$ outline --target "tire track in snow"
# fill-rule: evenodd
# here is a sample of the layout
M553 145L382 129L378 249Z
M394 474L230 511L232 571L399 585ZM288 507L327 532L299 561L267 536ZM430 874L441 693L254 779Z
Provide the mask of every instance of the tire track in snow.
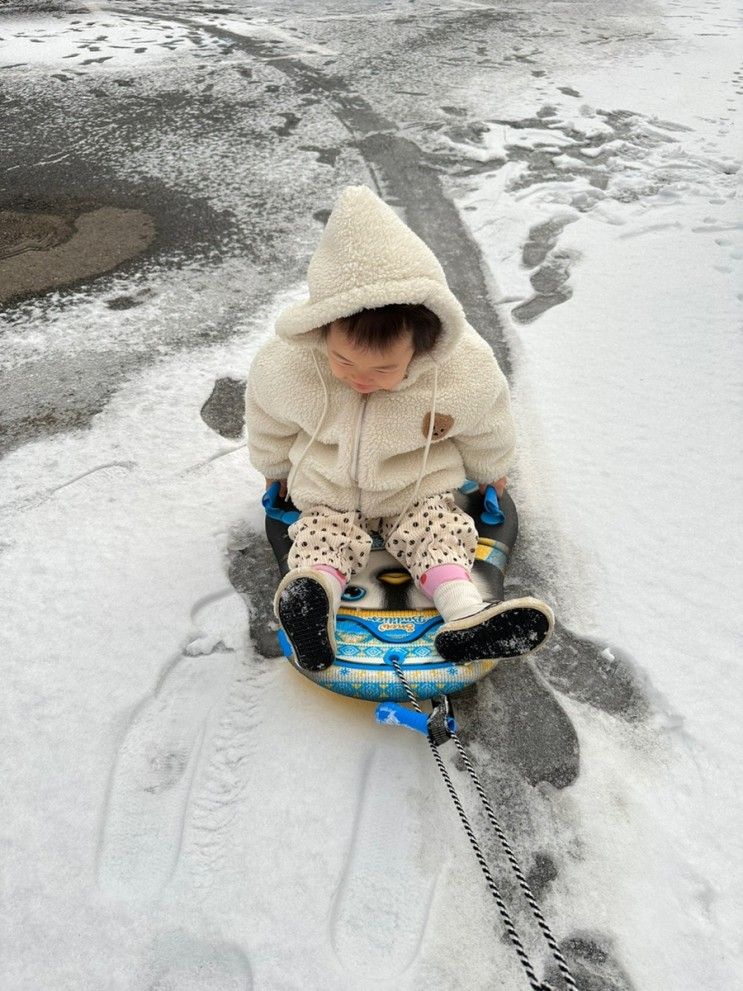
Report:
M238 815L243 798L250 787L250 766L260 758L255 733L261 722L261 708L265 676L271 672L266 667L256 667L252 658L235 672L216 727L209 741L210 753L192 803L184 861L194 886L203 892L214 884L226 862L228 845L233 842L230 828Z

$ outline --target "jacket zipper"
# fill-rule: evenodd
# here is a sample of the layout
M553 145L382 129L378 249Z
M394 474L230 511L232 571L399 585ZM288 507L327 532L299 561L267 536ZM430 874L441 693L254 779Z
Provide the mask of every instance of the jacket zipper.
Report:
M364 421L367 405L368 396L364 394L361 398L359 417L357 419L357 428L355 442L355 447L352 461L351 472L351 477L357 484L357 502L359 501L360 495L360 490L358 486L358 475L359 455ZM356 506L359 510L361 506Z

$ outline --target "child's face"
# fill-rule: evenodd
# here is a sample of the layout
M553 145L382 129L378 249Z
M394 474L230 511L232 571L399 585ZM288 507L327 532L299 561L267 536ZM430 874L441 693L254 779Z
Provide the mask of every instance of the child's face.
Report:
M332 374L359 393L371 393L381 389L391 389L398 385L404 378L414 353L412 336L408 330L396 341L382 350L371 350L360 348L349 340L345 332L341 321L332 321L326 339L327 352Z

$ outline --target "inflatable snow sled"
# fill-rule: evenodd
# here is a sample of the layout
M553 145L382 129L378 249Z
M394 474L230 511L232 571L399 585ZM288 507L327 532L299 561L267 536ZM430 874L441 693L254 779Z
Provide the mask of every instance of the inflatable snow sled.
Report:
M492 672L499 660L492 659L456 664L443 660L434 648L434 637L443 620L428 598L417 589L410 574L387 552L379 535L373 534L373 545L366 568L352 579L344 591L336 623L337 654L335 662L325 670L311 671L296 665L288 638L280 628L278 635L281 650L299 672L322 687L343 695L372 701L405 701L405 689L394 669L393 660L404 672L405 678L419 699L455 694ZM516 508L507 490L499 502L495 490L489 487L483 497L476 482L466 482L455 494L456 501L475 521L479 536L472 576L486 601L503 599L503 585L506 566L518 529ZM263 496L267 535L283 577L288 571L287 557L292 544L287 529L300 515L291 502L279 498L279 483L275 481Z

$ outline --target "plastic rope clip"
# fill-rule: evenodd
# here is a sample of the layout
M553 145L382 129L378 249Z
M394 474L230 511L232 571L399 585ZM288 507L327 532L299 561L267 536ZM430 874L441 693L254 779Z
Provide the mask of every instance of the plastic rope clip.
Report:
M399 703L391 702L383 702L376 706L375 715L377 722L387 725L398 725L430 736L435 745L439 746L451 738L452 734L457 731L457 725L451 713L451 707L447 696L443 696L435 698L433 711L429 714L414 711Z
M427 725L428 732L432 741L437 747L448 741L457 730L457 725L453 717L451 704L448 696L443 695L433 698L433 709L428 718Z

